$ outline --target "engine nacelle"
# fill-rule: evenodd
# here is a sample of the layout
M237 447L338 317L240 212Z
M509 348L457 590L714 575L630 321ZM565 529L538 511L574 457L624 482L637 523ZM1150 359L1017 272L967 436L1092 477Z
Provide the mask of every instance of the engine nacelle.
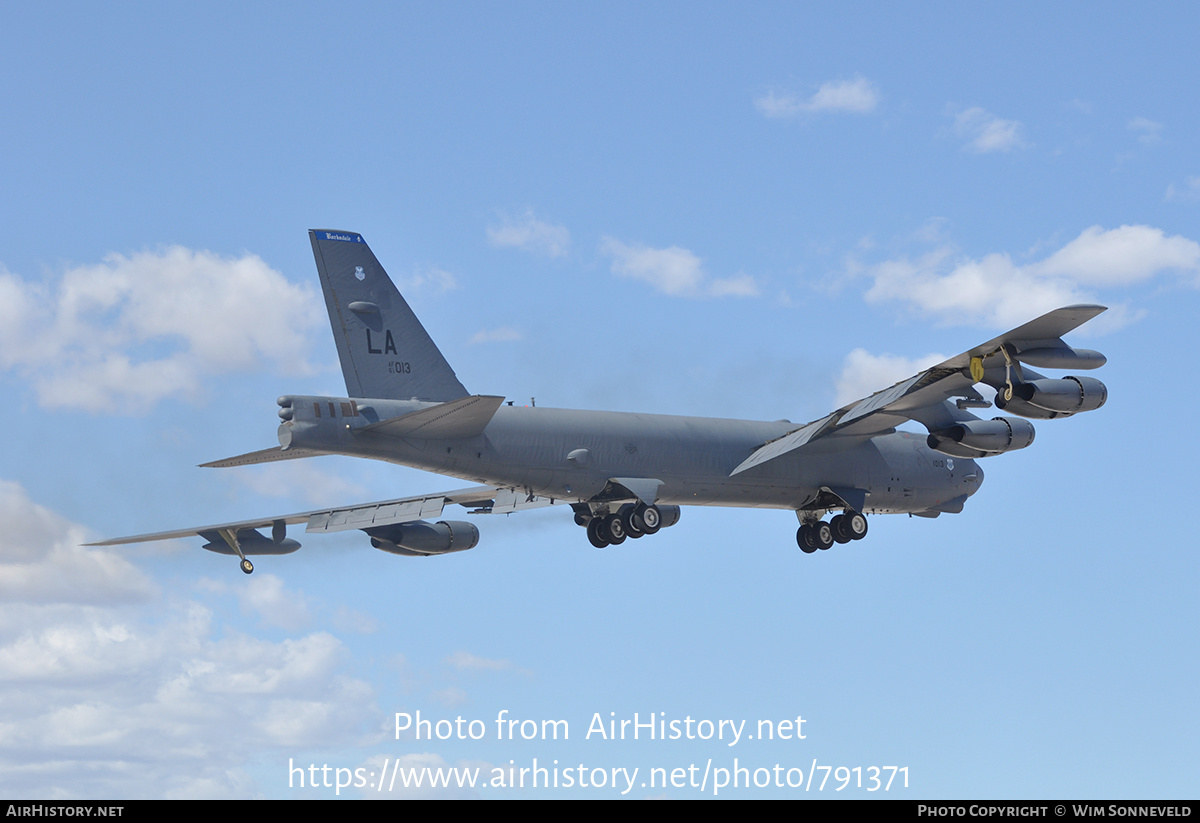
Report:
M1005 417L998 417L991 420L968 420L930 434L926 441L929 447L940 452L960 457L971 457L997 454L1024 448L1033 442L1035 434L1034 427L1027 420Z
M1107 387L1096 378L1069 376L1061 379L1044 378L1018 384L1014 388L1014 399L1018 398L1044 410L1069 414L1098 409L1107 401Z
M434 523L423 521L414 521L364 529L370 537L372 546L383 551L404 556L430 556L471 549L478 544L480 533L474 524L463 521L441 521Z
M995 404L999 410L1033 419L1051 419L1071 416L1071 413L1046 410L1033 405L1015 396L1012 400L1005 402L1003 398L1003 390L996 395Z
M950 456L971 459L989 457L999 452L987 452L961 445L948 438L941 438L931 433L927 439L927 444L931 449Z

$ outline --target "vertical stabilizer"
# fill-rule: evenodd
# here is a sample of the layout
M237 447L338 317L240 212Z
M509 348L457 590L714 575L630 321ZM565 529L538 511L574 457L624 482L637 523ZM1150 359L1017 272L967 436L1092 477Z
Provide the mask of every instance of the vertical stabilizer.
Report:
M349 396L363 398L414 399L433 401L448 401L469 395L452 369L361 236L353 232L326 230L310 230L310 238Z

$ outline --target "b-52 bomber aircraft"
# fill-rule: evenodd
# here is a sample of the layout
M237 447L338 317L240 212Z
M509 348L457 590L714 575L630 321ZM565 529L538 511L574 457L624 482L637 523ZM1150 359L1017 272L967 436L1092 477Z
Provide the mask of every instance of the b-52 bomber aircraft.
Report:
M352 231L312 230L309 234L347 388L347 397L280 396L279 446L203 465L229 467L334 454L379 459L466 479L482 485L455 491L108 540L91 545L111 545L200 535L209 551L240 557L242 571L252 573L251 555L287 554L301 546L286 535L287 526L306 522L306 532L364 531L375 548L405 556L430 556L474 548L480 532L472 522L438 519L447 504L459 504L474 513L507 513L554 504L569 504L591 543L599 548L648 535L678 522L682 505L783 508L797 512L797 544L807 554L866 536L867 514L904 513L928 517L960 512L984 480L976 459L1028 447L1034 439L1032 419L1051 419L1100 408L1108 397L1104 383L1089 377L1048 378L1032 368L1093 370L1107 362L1099 352L1069 347L1061 337L1106 310L1095 304L1059 308L892 386L806 424L512 406L499 396L469 394L362 238ZM995 406L1011 415L984 420L970 411L993 405L975 387L981 383L996 389ZM895 429L909 420L926 427L928 436Z

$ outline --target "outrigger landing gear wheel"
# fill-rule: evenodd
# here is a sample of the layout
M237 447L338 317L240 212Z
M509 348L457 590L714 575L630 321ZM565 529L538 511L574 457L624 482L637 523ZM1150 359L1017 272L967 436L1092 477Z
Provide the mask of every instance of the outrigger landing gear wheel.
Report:
M246 559L242 559L240 563L240 567L242 571L246 574L252 574L254 567L250 560Z

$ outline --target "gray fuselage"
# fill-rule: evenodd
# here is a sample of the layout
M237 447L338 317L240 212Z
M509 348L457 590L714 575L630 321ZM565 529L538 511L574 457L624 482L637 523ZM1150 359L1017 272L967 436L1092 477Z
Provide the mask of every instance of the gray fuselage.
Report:
M762 507L801 510L813 507L822 488L855 488L865 493L864 511L874 513L937 511L965 499L979 488L983 475L973 459L951 458L928 448L922 435L902 431L870 438L830 437L730 478L730 473L757 448L798 428L788 421L763 422L650 414L501 406L481 434L466 438L424 439L363 430L372 423L431 408L434 404L411 401L296 397L296 416L279 428L283 446L383 460L491 485L525 488L540 496L582 502L599 495L611 479L646 478L659 479L658 502L669 504Z

